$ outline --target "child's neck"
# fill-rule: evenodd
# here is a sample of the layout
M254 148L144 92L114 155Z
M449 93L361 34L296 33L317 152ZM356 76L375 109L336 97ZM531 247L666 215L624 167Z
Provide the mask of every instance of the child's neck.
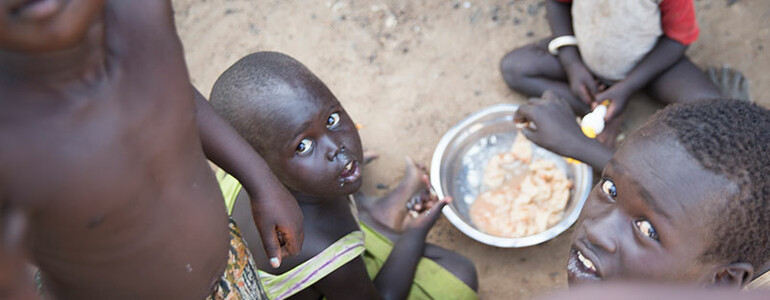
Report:
M57 87L67 87L73 84L86 84L91 83L103 77L107 70L107 49L105 39L104 20L100 20L91 25L82 41L73 46L66 49L40 53L31 53L9 52L0 49L0 81L3 85L14 84L20 82Z
M320 197L312 196L295 191L291 191L295 198L299 203L301 205L323 205L329 203L333 201L337 201L343 197Z

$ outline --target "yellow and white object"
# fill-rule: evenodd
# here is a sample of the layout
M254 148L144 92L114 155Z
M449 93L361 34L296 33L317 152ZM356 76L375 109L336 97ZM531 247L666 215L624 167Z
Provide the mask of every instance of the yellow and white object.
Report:
M607 113L607 109L610 101L606 100L599 105L591 112L585 115L581 120L581 127L582 131L586 136L590 138L594 138L602 132L605 126L605 122L604 119Z

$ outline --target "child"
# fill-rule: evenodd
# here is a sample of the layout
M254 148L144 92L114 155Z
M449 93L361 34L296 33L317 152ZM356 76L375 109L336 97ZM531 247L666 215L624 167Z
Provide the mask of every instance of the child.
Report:
M707 76L684 55L686 48L698 38L699 30L696 22L693 0L629 0L623 1L603 0L547 0L547 16L554 37L515 50L507 54L501 61L501 72L509 87L531 97L538 97L547 90L551 90L569 103L575 113L581 116L588 112L591 107L607 99L611 100L605 120L609 121L606 133L600 137L612 145L619 130L620 118L630 96L643 88L654 98L665 103L683 102L699 99L720 97L720 92ZM747 83L738 72L724 72L737 82ZM748 88L744 87L745 94L722 95L731 98L748 98Z
M415 219L408 217L403 226L398 225L407 216L406 201L415 193L425 194L428 176L414 164L410 164L407 178L393 194L375 203L357 200L362 220L375 221L379 224L359 222L355 206L350 197L361 186L361 163L363 159L361 141L354 124L342 106L321 80L299 62L283 54L271 52L259 52L242 58L221 75L212 89L211 104L263 156L277 176L296 197L304 216L305 244L298 257L288 259L274 272L260 272L270 299L293 297L299 299L339 299L411 298L462 299L475 298L476 276L472 263L459 255L424 243L425 237L446 203L432 197L425 197L423 212ZM220 181L229 201L240 197L237 183L226 177ZM371 228L377 226L388 230L382 233L393 237L393 243ZM236 207L234 217L256 210ZM266 258L257 256L257 263L263 271L267 267ZM419 258L429 256L433 261Z
M704 100L670 106L656 114L615 152L582 135L575 122L561 122L571 114L568 104L548 91L543 97L519 108L515 119L536 123L536 130L524 128L522 132L534 142L559 154L588 162L596 168L603 169L602 178L590 195L575 227L568 270L570 284L615 279L741 287L767 270L770 262L770 181L770 111L747 101L733 100Z
M145 0L123 1L78 0L0 1L0 132L0 264L0 298L38 298L24 266L27 261L39 266L46 295L63 299L259 299L263 293L253 272L253 262L233 223L228 224L220 191L205 156L241 179L259 210L257 217L267 251L277 265L282 255L297 253L302 242L300 210L291 196L272 174L261 158L204 102L195 102L180 43L174 28L170 1Z

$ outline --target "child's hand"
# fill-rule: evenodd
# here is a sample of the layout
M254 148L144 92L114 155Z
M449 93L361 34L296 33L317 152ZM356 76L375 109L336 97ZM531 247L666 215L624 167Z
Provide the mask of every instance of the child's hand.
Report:
M581 147L579 145L584 142L587 138L582 132L568 103L550 91L546 91L541 98L536 98L530 99L529 103L520 106L514 116L514 121L518 123L530 122L536 125L523 128L521 131L527 138L538 145L563 156L575 157L575 152L580 151Z
M598 91L599 86L597 81L591 73L582 62L575 62L565 69L572 92L582 101L589 106L594 100L594 96Z
M621 83L616 83L607 89L597 94L595 100L597 101L592 103L592 108L593 108L603 101L609 99L610 101L605 119L606 122L610 122L622 113L625 108L628 99L632 93L623 87Z
M436 197L432 197L428 198L429 201L422 203L423 209L415 218L408 218L409 220L405 221L404 228L405 231L414 230L421 230L426 233L435 223L439 217L444 206L452 201L452 197L448 196L440 200Z
M302 224L303 220L303 216L295 198L279 183L267 188L262 188L258 196L254 195L250 195L252 204L252 209L253 217L263 243L264 248L272 266L275 268L279 267L283 257L296 255L300 252L304 237Z
M412 217L416 217L416 216L430 208L431 207L427 207L427 203L435 203L438 199L434 189L430 183L429 177L423 166L416 164L424 173L420 174L420 181L424 186L407 201L406 206L407 210ZM407 161L413 163L409 160Z

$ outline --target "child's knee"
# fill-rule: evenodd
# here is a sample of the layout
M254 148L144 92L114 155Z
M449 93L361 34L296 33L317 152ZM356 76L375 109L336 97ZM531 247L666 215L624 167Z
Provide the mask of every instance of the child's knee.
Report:
M454 253L456 257L456 262L461 274L457 275L456 276L473 290L478 292L478 276L475 264L466 257L458 253Z
M500 63L500 69L503 76L506 82L510 85L518 82L520 78L524 77L524 72L522 72L521 57L522 56L518 51L523 49L517 49L510 52L503 57Z
M478 277L475 265L470 259L458 253L430 244L427 244L425 256L440 265L475 291L478 291Z
M535 52L533 45L529 45L512 51L507 54L501 59L500 68L502 74L507 84L513 88L525 78L534 76L537 72L536 67L532 62L534 60Z

